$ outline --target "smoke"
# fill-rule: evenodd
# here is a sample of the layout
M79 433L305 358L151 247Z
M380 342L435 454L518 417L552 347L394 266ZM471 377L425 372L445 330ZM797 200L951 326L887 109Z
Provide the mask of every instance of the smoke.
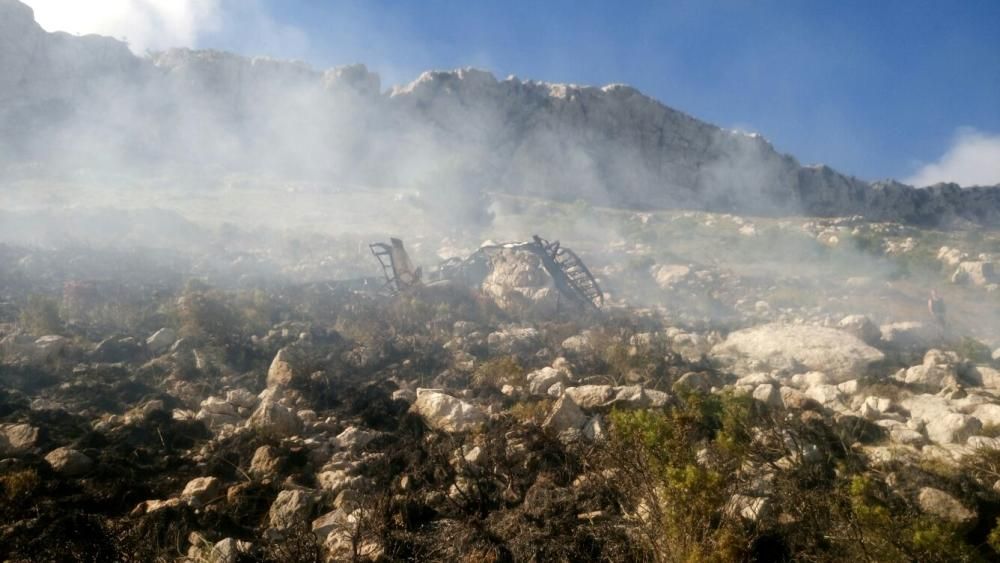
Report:
M959 128L954 136L951 145L941 158L936 162L923 165L913 176L907 179L906 183L917 186L926 186L942 182L951 182L966 186L983 186L1000 184L1000 134L979 131L970 127Z

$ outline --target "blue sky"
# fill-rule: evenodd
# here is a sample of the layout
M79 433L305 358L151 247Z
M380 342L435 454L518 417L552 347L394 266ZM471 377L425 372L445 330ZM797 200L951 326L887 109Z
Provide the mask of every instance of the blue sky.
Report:
M233 0L142 0L148 3L177 2L211 10L211 23L188 22L196 29L178 39L196 46L303 59L319 68L362 61L383 76L383 86L410 81L424 70L477 66L498 75L583 84L628 83L670 106L721 126L760 132L778 148L805 163L823 162L861 178L933 178L932 169L948 178L1000 182L1000 0L925 1L919 0L817 1L735 0L700 0L669 2L525 1ZM57 4L68 0L35 0Z

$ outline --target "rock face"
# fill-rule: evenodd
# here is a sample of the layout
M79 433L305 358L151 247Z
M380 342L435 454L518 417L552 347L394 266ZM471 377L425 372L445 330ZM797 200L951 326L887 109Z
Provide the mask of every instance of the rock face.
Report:
M300 63L242 57L222 52L176 49L144 57L133 56L124 43L105 37L47 33L34 22L32 10L16 0L0 0L0 132L0 157L52 161L57 153L65 166L75 163L128 162L139 167L155 161L207 167L210 163L245 171L291 166L317 175L333 173L347 180L378 178L380 186L432 181L446 194L460 194L471 184L487 189L627 206L686 207L766 213L805 213L825 216L863 214L873 219L936 223L957 218L992 224L1000 223L1000 188L963 189L953 184L917 189L894 182L870 184L824 167L804 167L759 136L721 129L668 107L626 85L590 87L496 78L490 73L471 69L425 73L409 84L382 93L380 79L361 65L318 71ZM470 164L465 169L413 178L413 171L428 169L420 164L458 153ZM60 142L71 127L77 142ZM274 150L307 146L313 150ZM295 128L274 126L294 121ZM184 132L201 131L196 139Z
M868 368L884 359L882 352L866 344L854 335L841 330L815 326L773 323L742 330L730 334L726 341L716 346L711 353L712 359L731 368L737 373L759 371L763 367L795 373L813 370L825 373L833 384L853 379L866 372Z
M477 428L485 422L487 417L484 411L478 407L437 390L418 389L416 401L412 405L411 409L422 417L430 427L447 432L463 432Z

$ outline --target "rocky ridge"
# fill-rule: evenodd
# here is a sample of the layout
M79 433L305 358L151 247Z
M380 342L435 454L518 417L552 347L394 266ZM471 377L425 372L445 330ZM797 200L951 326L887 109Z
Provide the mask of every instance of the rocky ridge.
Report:
M470 69L425 73L410 84L383 91L379 77L360 65L317 71L301 63L240 56L221 52L178 49L136 58L123 43L110 38L44 32L34 21L31 9L16 0L0 1L0 146L12 163L53 160L64 166L149 170L167 162L173 174L212 174L237 171L321 177L327 181L374 186L423 186L450 193L477 189L641 208L680 207L761 214L865 215L870 219L934 224L961 221L988 224L1000 223L1000 188L941 185L918 189L890 181L870 184L823 166L801 166L793 157L780 154L761 136L724 130L670 108L626 85L592 87L496 78L491 73Z

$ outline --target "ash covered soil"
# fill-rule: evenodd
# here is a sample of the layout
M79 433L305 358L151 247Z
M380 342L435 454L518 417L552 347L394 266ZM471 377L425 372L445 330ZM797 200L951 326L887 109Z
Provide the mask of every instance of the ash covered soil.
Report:
M693 212L638 213L509 197L496 204L489 232L404 237L414 263L430 269L443 258L468 255L484 241L558 237L585 261L607 293L603 311L581 311L562 302L536 256L509 250L492 255L482 283L433 285L385 295L368 244L386 236L201 224L164 210L74 210L76 222L112 224L115 244L95 245L49 231L14 240L10 233L38 224L38 212L6 212L0 270L0 559L15 561L556 561L824 560L974 561L1000 558L1000 281L992 265L1000 255L1000 233L979 228L931 229L853 219L761 218ZM943 324L927 310L931 288L946 304Z

